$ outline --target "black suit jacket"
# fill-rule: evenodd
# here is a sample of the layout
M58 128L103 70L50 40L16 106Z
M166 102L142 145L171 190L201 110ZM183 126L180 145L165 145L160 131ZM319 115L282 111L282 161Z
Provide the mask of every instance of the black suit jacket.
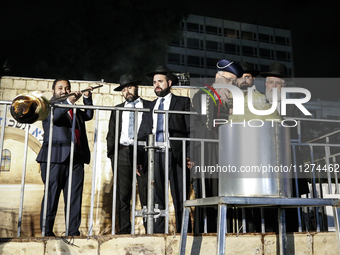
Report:
M190 135L190 115L178 114L169 114L169 128L168 132L170 137L181 137L188 138ZM153 112L157 99L150 103L150 112L144 113L138 135L138 141L146 141L148 136L148 135L152 133L153 125ZM186 111L190 111L190 99L187 97L172 95L169 110ZM182 141L170 141L170 145L172 149L172 154L177 160L177 162L181 164L182 154ZM188 143L187 144L187 158L189 154L190 155Z
M109 124L108 133L106 138L107 140L107 157L111 158L112 159L114 155L115 151L114 152L115 146L115 142L116 122L116 112L117 111L113 110L110 117ZM122 120L122 111L120 111L119 114L119 118L118 137L118 141L119 141L121 136ZM143 107L144 108L148 108L149 103L151 103L151 101L146 100L142 99ZM125 102L122 103L115 106L116 107L124 107L125 103Z
M68 158L70 154L72 133L72 121L68 113L70 108L59 108L54 108L53 129L52 146L51 159L51 163L61 163L65 162ZM88 164L90 161L90 152L86 132L85 125L85 121L91 120L93 117L93 110L86 109L86 110L77 109L76 113L80 131L81 137L80 136L81 144L81 152L74 154L77 161ZM41 149L37 157L36 161L40 163L43 162L47 162L48 150L48 146L50 126L50 114L47 118L42 121L44 132L43 144ZM92 105L92 97L87 98L83 97L83 101L85 105ZM64 104L68 104L67 100L60 103Z

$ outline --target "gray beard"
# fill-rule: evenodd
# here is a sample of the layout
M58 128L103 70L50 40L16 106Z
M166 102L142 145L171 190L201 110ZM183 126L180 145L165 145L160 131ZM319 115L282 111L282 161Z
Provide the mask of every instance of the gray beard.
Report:
M266 89L266 91L265 95L268 102L272 103L273 101L273 91L271 90ZM281 91L279 90L277 90L277 102L280 102L281 100Z
M134 102L138 97L138 93L137 95L133 95L132 97L125 98L127 102L132 103L130 102Z

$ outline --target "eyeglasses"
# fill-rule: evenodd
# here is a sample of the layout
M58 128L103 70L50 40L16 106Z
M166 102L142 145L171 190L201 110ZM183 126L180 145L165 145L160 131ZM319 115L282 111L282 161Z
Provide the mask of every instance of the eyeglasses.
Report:
M236 84L236 79L230 78L228 78L220 74L219 75L219 76L224 78L226 80L227 84L231 84L229 83L233 84Z
M272 86L279 87L283 86L284 88L285 84L280 81L274 81L276 82L272 81L267 81L268 84Z

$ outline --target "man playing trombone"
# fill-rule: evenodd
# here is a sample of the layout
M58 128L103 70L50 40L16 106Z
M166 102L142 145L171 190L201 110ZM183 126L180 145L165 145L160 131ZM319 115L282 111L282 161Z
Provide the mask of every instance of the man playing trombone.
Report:
M90 152L86 135L85 122L93 118L93 110L87 109L83 110L77 109L74 115L73 110L69 108L53 107L53 132L50 170L48 196L45 230L45 236L54 236L53 227L57 211L60 194L63 189L65 208L65 216L67 207L68 193L69 168L71 151L72 129L73 118L75 117L74 150L71 194L70 203L68 236L80 236L79 228L81 221L81 210L84 175L84 163L89 165L90 159ZM40 164L42 181L46 184L48 149L51 113L43 122L44 135L43 144L36 160ZM65 79L57 79L53 82L52 89L53 96L51 100L66 96L71 93L71 85L69 81ZM83 99L84 105L92 105L92 95L91 93L92 87L88 87L85 91L74 92L59 103L73 105L83 95ZM44 204L44 198L42 204L40 222L41 230L43 230Z

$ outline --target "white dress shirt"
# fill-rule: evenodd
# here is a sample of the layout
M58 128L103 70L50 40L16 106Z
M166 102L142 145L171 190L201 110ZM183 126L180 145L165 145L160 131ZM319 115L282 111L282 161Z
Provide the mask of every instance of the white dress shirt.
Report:
M128 136L129 126L129 121L130 111L123 111L122 114L122 124L120 140L120 144L127 146L129 145L133 145L133 141L135 140L129 138ZM141 98L139 97L133 102L136 102L135 107L136 108L143 108L143 103ZM138 133L139 128L141 123L142 117L143 112L139 112L137 115L137 120L134 121L138 121L137 132ZM124 107L131 108L133 104L126 101ZM136 137L138 135L136 134L135 134Z

